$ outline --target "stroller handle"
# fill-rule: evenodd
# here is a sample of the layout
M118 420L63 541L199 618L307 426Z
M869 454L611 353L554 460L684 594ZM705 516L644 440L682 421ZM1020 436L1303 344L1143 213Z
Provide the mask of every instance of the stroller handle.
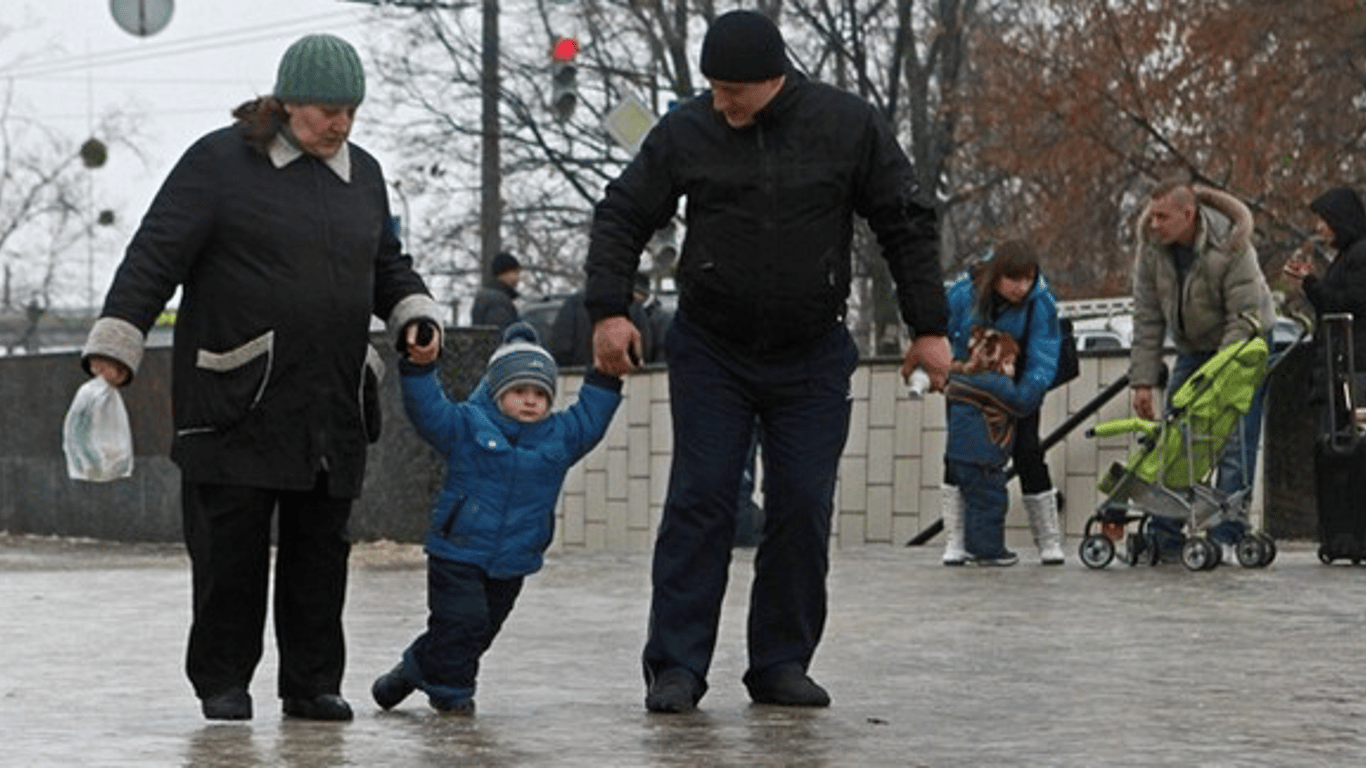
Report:
M1086 437L1111 437L1124 434L1140 433L1149 438L1155 437L1157 429L1157 423L1151 420L1135 417L1127 417L1098 423L1087 430Z

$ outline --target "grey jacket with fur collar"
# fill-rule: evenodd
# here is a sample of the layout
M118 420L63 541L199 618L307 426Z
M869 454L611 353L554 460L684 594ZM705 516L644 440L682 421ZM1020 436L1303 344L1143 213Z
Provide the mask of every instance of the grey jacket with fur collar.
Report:
M1168 331L1179 352L1212 352L1228 344L1248 338L1250 328L1241 315L1254 312L1265 330L1270 328L1275 318L1271 295L1251 241L1254 220L1248 207L1231 195L1208 187L1194 186L1200 224L1194 247L1196 257L1182 285L1177 285L1177 273L1169 248L1148 238L1149 211L1146 207L1139 219L1133 285L1134 309L1134 336L1129 375L1131 387L1156 386L1162 363L1163 343Z

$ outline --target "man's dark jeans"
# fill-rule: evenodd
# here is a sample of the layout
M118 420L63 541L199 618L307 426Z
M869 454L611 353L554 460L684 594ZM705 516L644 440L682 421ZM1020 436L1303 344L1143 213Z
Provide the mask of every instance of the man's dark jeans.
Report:
M757 415L763 433L764 523L755 557L748 623L749 670L759 672L781 663L796 662L806 669L819 642L825 622L828 550L837 466L847 437L851 403L848 382L857 362L857 350L846 328L837 327L798 353L778 360L756 359L707 338L680 313L672 325L667 345L674 451L668 493L654 551L652 608L643 659L647 681L675 666L689 670L705 687L728 577L739 491Z

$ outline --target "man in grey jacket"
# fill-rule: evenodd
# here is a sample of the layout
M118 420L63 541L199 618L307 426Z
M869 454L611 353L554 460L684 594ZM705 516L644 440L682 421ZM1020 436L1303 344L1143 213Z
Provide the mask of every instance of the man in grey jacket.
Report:
M1169 332L1178 353L1166 391L1173 394L1185 379L1222 347L1247 339L1250 329L1243 315L1254 313L1265 332L1275 320L1271 296L1250 239L1254 224L1249 209L1230 194L1170 179L1155 187L1139 222L1133 286L1134 308L1134 340L1129 371L1135 413L1150 420L1160 415L1154 393L1162 363L1164 340ZM1245 506L1254 478L1265 388L1260 388L1239 430L1234 431L1221 458L1216 489L1229 494L1246 489ZM1181 546L1180 521L1155 517L1153 531L1166 557L1174 556ZM1229 545L1242 536L1243 523L1223 523L1213 530L1214 539Z

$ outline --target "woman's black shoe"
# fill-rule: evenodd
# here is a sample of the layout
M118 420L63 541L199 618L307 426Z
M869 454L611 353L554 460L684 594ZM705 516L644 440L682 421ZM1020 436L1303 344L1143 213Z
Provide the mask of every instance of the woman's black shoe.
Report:
M323 694L310 698L283 698L283 711L286 716L304 719L332 721L349 721L353 719L353 713L351 707L339 694Z
M201 702L202 711L205 718L215 720L250 720L253 714L251 697L247 691L242 689L234 689L204 698Z

